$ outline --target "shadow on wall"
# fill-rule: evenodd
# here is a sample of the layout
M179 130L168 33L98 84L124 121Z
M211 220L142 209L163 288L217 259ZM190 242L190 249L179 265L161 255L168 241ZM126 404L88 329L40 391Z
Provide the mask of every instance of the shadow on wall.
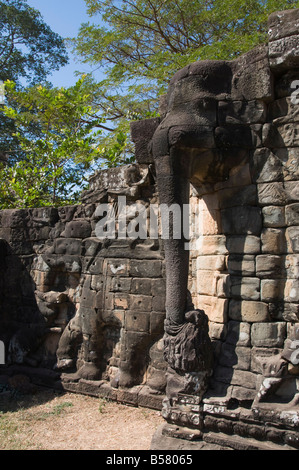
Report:
M36 290L36 286L31 274L32 264L32 256L19 256L14 253L10 246L5 240L1 239L1 305L0 336L5 344L6 352L6 365L23 364L34 367L38 366L49 368L53 368L56 362L56 350L61 331L60 319L63 314L66 320L74 314L74 305L65 293L64 277L65 273L62 265L54 272L50 270L47 273L47 282L51 277L52 286L58 290L54 291L44 292Z
M201 215L198 240L194 247L192 271L197 283L191 289L196 292L197 307L205 309L210 321L210 334L214 347L216 365L210 388L206 396L207 401L219 396L227 404L237 402L247 406L267 400L284 403L292 403L298 395L298 385L295 378L298 373L298 326L299 311L298 302L298 223L298 197L295 189L298 176L298 161L296 148L287 129L283 130L281 126L294 121L296 112L286 88L286 77L282 76L276 83L276 99L267 106L263 137L256 149L248 151L247 163L234 169L227 181L211 187L206 186L192 192L196 200L200 198Z
M114 389L144 384L162 394L165 387L165 366L163 362L163 348L160 343L163 333L165 293L165 282L163 278L163 256L160 251L160 244L148 240L132 243L128 240L110 240L102 241L93 235L92 228L97 224L96 203L83 206L60 208L49 221L47 209L34 209L35 220L42 220L42 238L40 232L32 234L32 211L3 211L1 233L9 239L17 236L11 230L12 221L19 224L18 237L9 244L1 239L1 291L0 338L5 341L7 365L19 365L32 367L27 371L29 376L44 368L44 374L49 373L47 384L52 385L53 379L66 385L66 390L82 380L97 381L97 388L103 381Z

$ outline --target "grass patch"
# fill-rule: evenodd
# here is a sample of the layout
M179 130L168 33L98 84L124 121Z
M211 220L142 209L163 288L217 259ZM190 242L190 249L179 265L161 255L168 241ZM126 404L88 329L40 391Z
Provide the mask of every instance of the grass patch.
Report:
M15 412L0 412L0 450L25 450L29 448L30 442L26 439L25 441L23 437L23 433L27 431L27 426L23 419L23 409Z
M40 447L35 445L32 441L34 433L35 425L42 421L53 418L60 418L69 408L73 407L72 401L65 401L55 404L53 403L50 409L45 411L38 408L43 405L39 403L38 396L24 397L16 396L15 394L5 393L7 395L0 397L0 450L22 450L35 449L39 451Z

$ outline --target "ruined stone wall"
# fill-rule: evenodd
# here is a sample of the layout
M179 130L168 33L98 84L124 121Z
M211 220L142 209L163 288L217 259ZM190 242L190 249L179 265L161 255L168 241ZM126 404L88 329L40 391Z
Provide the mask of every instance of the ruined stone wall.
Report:
M94 175L80 205L67 207L1 211L0 218L1 297L0 338L5 341L9 366L3 373L14 373L28 367L37 380L48 378L70 390L160 409L168 424L154 444L158 450L171 437L203 440L234 448L264 448L279 446L298 449L299 345L299 256L298 123L299 39L298 35L299 9L273 14L269 20L269 42L232 61L205 61L192 64L174 75L161 107L161 118L131 123L138 164L100 172ZM98 211L99 205L110 202L116 214L120 213L119 196L126 197L126 211L134 217L136 202L148 210L163 197L181 203L190 189L189 296L184 297L185 262L174 257L184 252L179 244L169 250L173 271L167 267L166 241L148 236L144 239L98 239L96 228L102 216ZM171 334L166 333L163 341L165 313L168 309ZM210 342L213 348L213 371L203 369L210 366ZM167 299L167 282L174 298ZM209 328L209 338L205 337L206 316ZM180 321L174 325L170 324L174 317ZM158 179L163 182L157 194ZM182 304L190 315L180 311ZM175 301L182 301L178 309Z
M298 72L286 58L291 53L288 49L290 41L298 46L298 36L294 35L281 40L284 35L291 34L292 27L298 19L298 12L288 14L284 29L279 29L281 22L274 14L270 22L269 61L273 79L273 99L218 101L218 124L224 129L230 128L232 139L236 138L240 126L247 126L257 135L255 148L248 150L248 156L244 164L233 169L228 180L217 184L210 188L199 188L200 195L194 188L192 198L194 213L197 209L200 215L197 235L193 244L190 286L196 307L204 309L210 319L210 333L215 349L216 365L208 396L221 397L217 403L227 404L231 401L250 403L256 399L265 376L278 374L271 362L276 358L293 359L286 365L288 373L280 385L275 380L277 402L291 402L298 394L298 354L299 326L299 257L298 253L299 225L298 211L299 192L298 177L299 153L298 104L294 98L294 81L299 78ZM268 389L269 401L274 397ZM214 399L207 399L208 404ZM280 55L277 60L277 49ZM284 57L280 57L283 49Z
M91 190L84 193L84 205L22 210L5 210L1 212L0 230L1 242L1 305L0 336L5 343L8 368L5 373L27 373L30 366L32 375L39 380L49 383L62 383L64 389L106 396L135 404L140 403L160 409L165 383L165 368L161 339L163 335L165 288L163 257L160 240L128 240L110 239L100 240L96 235L96 226L102 215L97 212L102 203L117 204L117 197L122 194L127 196L127 211L141 198L143 206L155 201L154 182L147 170L136 165L104 171L94 177ZM136 176L137 186L126 185L126 174L129 170ZM124 395L119 389L133 390ZM143 171L146 177L142 179Z
M191 244L188 286L196 309L204 311L209 321L209 332L214 352L213 372L203 399L198 401L198 393L188 393L182 381L180 394L171 385L172 363L169 368L168 400L164 402L162 413L169 425L164 428L164 443L172 436L186 438L186 432L174 426L186 426L199 432L196 438L234 448L263 448L263 441L298 448L299 348L299 294L298 219L299 197L298 173L299 151L298 105L299 63L298 35L299 9L273 14L269 19L269 44L257 48L234 61L209 61L192 64L177 73L172 79L165 101L164 112L153 142L153 153L156 165L164 178L166 161L179 195L184 183L179 173L184 173L191 183L191 211L190 226L194 228Z

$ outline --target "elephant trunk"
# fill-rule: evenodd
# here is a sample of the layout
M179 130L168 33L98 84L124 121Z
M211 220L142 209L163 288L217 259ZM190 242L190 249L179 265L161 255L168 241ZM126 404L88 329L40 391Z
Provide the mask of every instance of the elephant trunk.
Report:
M187 239L186 228L189 217L186 209L189 202L189 194L190 184L188 178L178 174L167 174L160 169L158 162L157 181L157 185L159 194L162 229L162 236L164 240L165 260L167 281L166 286L166 323L177 325L184 323L184 316L186 308L189 260L189 252L186 246ZM168 168L173 165L167 165Z

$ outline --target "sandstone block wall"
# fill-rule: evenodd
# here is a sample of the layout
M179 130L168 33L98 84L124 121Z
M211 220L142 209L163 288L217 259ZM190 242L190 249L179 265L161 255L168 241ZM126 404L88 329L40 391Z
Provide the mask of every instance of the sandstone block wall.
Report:
M165 282L166 276L162 238L98 240L96 228L100 219L98 206L109 201L118 215L118 196L125 196L129 215L137 202L148 210L150 205L159 203L154 155L165 164L173 158L181 159L191 180L189 300L207 315L214 356L213 373L202 401L194 394L181 394L161 411L167 422L176 426L166 432L170 435L180 436L177 426L188 426L201 439L234 447L255 448L250 439L298 448L299 398L299 193L298 179L299 145L298 93L299 69L298 31L299 9L272 14L269 20L269 43L258 47L234 61L195 63L178 72L171 81L161 109L161 118L132 123L132 133L138 164L100 172L94 175L80 205L67 207L0 211L0 339L5 342L8 365L0 373L30 372L36 381L59 384L68 390L105 396L128 403L161 409L167 380L167 365L164 358ZM186 167L195 155L199 163L193 172ZM240 436L235 445L229 436Z
M18 365L20 373L29 370L21 368L30 366L36 376L40 372L44 380L62 382L65 389L87 393L108 395L128 402L141 403L160 408L162 396L165 386L165 368L161 339L163 335L165 292L165 272L160 240L126 240L112 239L100 240L96 235L96 224L102 218L96 214L100 203L112 204L117 200L116 189L123 195L131 187L126 184L125 174L128 169L136 173L137 165L116 170L104 171L94 179L96 187L84 195L84 199L95 201L76 206L20 210L3 210L0 216L1 262L1 308L0 335L6 346L7 365ZM127 211L132 207L140 196L143 205L155 200L153 180L149 177L143 185L134 189L127 201ZM119 387L134 390L123 398L122 392L117 393ZM148 398L153 388L158 398Z

